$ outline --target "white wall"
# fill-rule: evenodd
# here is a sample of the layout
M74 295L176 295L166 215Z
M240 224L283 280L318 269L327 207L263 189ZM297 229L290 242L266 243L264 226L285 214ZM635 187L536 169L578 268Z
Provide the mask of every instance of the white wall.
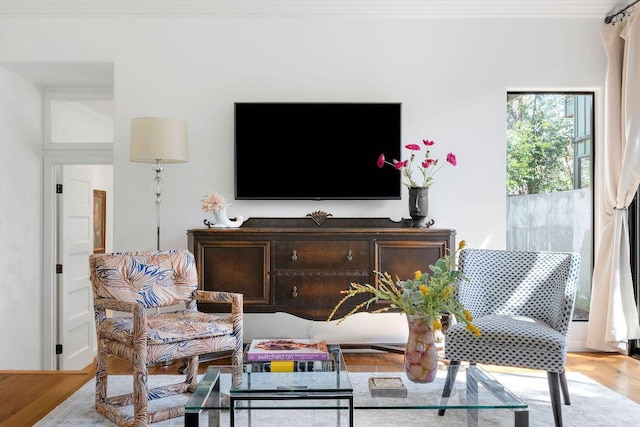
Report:
M26 80L0 68L0 205L0 326L0 340L3 344L0 353L0 369L32 369L40 367L40 338L42 331L41 317L42 285L42 199L42 100L39 88Z
M200 198L215 191L233 200L233 102L241 101L398 101L403 103L403 143L411 143L427 137L436 141L435 154L457 153L458 167L441 169L430 193L430 212L439 228L454 228L471 247L505 248L505 143L506 91L512 89L596 89L603 85L605 59L599 37L602 19L484 19L436 20L328 17L320 18L255 18L219 17L206 19L132 18L0 18L0 61L112 61L115 65L116 134L114 158L114 250L139 250L155 248L155 204L147 183L154 177L150 166L128 162L130 119L139 116L164 116L185 119L189 124L190 163L166 165L163 174L166 186L162 198L162 248L187 248L186 229L201 227L206 214L200 210ZM324 210L336 216L408 217L406 192L401 201L234 201L229 216L303 216L315 210ZM34 327L28 333L12 330L14 358L38 344ZM15 267L17 277L34 274L21 255L2 262ZM0 170L0 182L26 175L16 162L13 168ZM29 256L39 252L40 237L30 228ZM3 310L0 314L0 325L16 321ZM17 367L2 354L0 368ZM5 249L21 238L13 230ZM24 200L25 208L38 209L35 200ZM255 325L248 317L246 327L249 333ZM341 167L339 158L332 158L333 167ZM24 167L35 160L25 155ZM10 286L3 281L2 297ZM331 333L340 334L343 323Z

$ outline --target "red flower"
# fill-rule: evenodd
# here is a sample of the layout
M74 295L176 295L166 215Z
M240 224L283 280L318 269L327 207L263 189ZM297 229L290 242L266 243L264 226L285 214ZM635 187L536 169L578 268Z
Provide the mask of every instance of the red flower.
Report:
M396 170L400 170L408 165L408 160L404 160L406 161L393 161L395 162L395 166L394 164Z
M404 147L411 151L408 160L400 161L395 159L391 162L386 160L384 154L380 154L377 160L377 165L380 169L386 164L393 166L396 170L400 171L403 179L403 184L409 188L420 187L424 187L428 188L434 183L434 176L446 163L441 162L436 158L432 158L428 147L422 154L418 153L421 149L420 144L408 144ZM458 165L456 157L453 153L448 153L446 157L446 162L454 166ZM425 146L430 147L435 144L433 140L423 139L422 141ZM416 174L421 177L420 181L414 179L413 173L414 171L414 160L416 160L415 171L420 172ZM421 156L421 159L416 158Z
M427 168L436 162L436 160L432 159L426 159L426 160L422 162L422 167L426 169Z

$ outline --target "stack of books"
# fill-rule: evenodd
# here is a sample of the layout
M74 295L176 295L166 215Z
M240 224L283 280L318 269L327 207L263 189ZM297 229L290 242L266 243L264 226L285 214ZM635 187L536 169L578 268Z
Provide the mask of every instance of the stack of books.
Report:
M254 339L247 347L245 353L245 372L322 372L333 371L336 363L332 346L327 345L326 341L307 339Z

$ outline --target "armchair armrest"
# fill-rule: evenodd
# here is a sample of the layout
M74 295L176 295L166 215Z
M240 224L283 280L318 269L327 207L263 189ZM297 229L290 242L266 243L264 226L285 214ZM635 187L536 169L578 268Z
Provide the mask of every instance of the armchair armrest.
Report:
M230 303L233 314L243 314L243 294L230 292L197 290L194 294L194 299L197 301L203 301L215 303Z
M104 310L106 309L123 312L128 312L133 314L133 339L134 347L138 347L138 351L146 346L147 334L147 313L146 308L142 303L117 300L104 298L99 298L94 301L94 305L95 309L98 314L97 319L98 323L105 319L105 315Z
M142 308L140 303L121 301L123 300L117 300L104 298L100 298L95 300L94 305L97 309L107 309L116 311L133 313L138 308Z

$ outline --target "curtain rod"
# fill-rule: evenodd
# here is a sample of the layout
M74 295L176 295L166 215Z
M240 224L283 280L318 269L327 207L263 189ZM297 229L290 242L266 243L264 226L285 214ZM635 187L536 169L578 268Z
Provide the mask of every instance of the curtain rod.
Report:
M632 2L632 3L621 9L617 12L611 15L607 16L604 20L604 24L609 24L614 22L619 19L616 18L621 18L624 17L626 11L640 1L640 0L636 0ZM623 16L619 17L619 15Z

